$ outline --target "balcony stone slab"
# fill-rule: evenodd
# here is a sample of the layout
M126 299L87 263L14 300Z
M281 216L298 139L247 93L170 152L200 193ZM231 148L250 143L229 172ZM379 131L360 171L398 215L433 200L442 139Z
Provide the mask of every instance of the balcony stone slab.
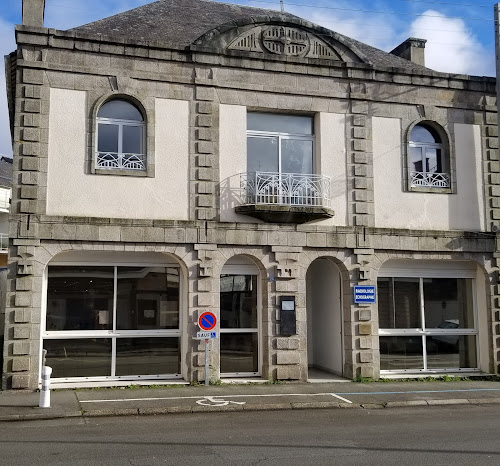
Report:
M236 207L235 211L240 214L251 216L268 223L287 223L300 224L315 220L331 218L334 216L334 211L329 208L321 206L301 206L270 204L245 204Z

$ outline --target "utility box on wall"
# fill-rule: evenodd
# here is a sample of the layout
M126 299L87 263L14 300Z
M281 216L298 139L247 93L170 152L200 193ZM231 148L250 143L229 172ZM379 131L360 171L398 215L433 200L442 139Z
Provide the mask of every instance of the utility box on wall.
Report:
M281 296L280 299L280 334L284 336L296 335L296 313L295 296Z

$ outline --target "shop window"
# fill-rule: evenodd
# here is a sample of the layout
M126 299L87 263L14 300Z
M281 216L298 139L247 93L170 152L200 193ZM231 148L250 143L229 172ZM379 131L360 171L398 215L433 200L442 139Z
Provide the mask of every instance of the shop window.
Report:
M72 266L56 265L48 267L47 303L43 344L47 352L47 365L53 368L53 378L58 379L69 379L87 377L104 377L108 378L180 375L180 337L179 268L160 266Z
M431 125L423 123L414 126L410 133L408 153L409 165L409 188L421 188L434 190L447 189L451 188L451 181L449 157L449 151L437 129Z
M378 279L378 301L380 348L380 371L407 371L411 372L453 370L469 370L478 368L477 347L477 332L473 297L474 281L469 278L429 278L394 277Z
M97 112L96 131L96 146L95 169L103 170L146 171L145 128L146 126L142 112L131 102L121 99L112 99L104 103Z

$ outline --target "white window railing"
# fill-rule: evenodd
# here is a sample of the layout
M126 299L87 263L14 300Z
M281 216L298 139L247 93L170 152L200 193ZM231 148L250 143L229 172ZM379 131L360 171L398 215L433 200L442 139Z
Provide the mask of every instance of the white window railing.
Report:
M451 186L450 179L450 175L446 173L433 173L415 172L411 172L410 175L411 182L411 186L414 187L448 188Z
M285 173L263 172L240 173L240 180L241 186L245 191L245 196L247 204L268 204L302 206L315 206L330 207L330 178L322 175L308 174Z
M146 170L145 160L146 162L146 156L142 154L129 154L110 152L97 152L96 157L96 169L111 169L134 170Z

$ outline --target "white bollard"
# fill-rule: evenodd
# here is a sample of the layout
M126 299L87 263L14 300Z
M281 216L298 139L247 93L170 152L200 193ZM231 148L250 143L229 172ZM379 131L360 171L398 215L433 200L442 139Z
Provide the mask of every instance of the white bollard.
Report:
M48 366L42 366L42 388L40 392L40 396L39 407L42 408L50 408L50 377L52 372L52 368Z

